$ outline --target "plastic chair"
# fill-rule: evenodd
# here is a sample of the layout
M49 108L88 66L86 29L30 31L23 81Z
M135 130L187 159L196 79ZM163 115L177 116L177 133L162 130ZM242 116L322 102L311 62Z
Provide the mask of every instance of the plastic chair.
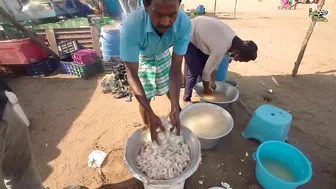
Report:
M266 141L272 140L283 141L281 142L287 141L288 137L288 133L291 125L292 117L288 112L272 105L267 104L261 106L256 109L249 123L243 131L242 136L246 139L250 139L252 138L257 140L262 143Z

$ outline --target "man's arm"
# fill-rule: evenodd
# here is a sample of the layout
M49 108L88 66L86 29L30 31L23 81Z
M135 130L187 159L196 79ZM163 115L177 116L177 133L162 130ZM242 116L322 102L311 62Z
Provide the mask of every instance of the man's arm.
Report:
M138 62L134 62L130 63L131 62L126 62L125 64L127 75L127 79L130 86L134 94L134 95L139 102L141 106L145 109L145 111L149 113L153 113L153 111L150 105L150 103L148 99L147 98L141 83L139 78L138 75L138 69L139 65Z
M172 111L176 110L179 111L179 103L180 91L182 83L182 73L181 68L183 60L183 57L186 53L190 40L191 34L191 30L192 28L190 19L185 15L184 15L181 26L181 28L179 31L179 36L175 42L174 41L173 47L172 64L170 72L170 82L169 88L171 104ZM178 12L180 13L178 14L186 14L184 13Z
M219 53L211 52L209 57L203 70L202 75L202 79L204 91L207 95L208 94L213 92L211 91L213 83L215 82L216 70L223 59L225 55L225 53Z
M171 110L174 111L179 111L179 103L180 91L182 83L182 75L181 68L183 59L183 55L180 55L173 53L172 58L172 64L171 66L169 78L170 78L169 87L169 92L171 104Z
M127 75L127 79L130 86L136 98L147 113L152 111L149 102L146 96L138 75L139 62L139 53L140 49L139 44L139 37L140 39L139 33L134 31L136 28L134 28L135 19L133 14L132 16L128 18L124 24L123 28L123 32L121 33L120 46L120 56L122 60L126 62L125 64Z

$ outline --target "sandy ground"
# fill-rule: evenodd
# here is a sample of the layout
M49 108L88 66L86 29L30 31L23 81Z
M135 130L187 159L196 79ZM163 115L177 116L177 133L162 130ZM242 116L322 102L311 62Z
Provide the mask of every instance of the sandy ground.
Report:
M270 99L270 103L289 111L294 116L289 136L289 143L299 148L312 161L313 171L312 180L302 188L314 189L319 188L323 189L336 188L336 154L333 149L336 149L335 108L336 80L336 54L334 48L336 24L336 16L332 14L328 23L319 23L310 41L297 78L293 79L290 75L291 71L309 24L307 16L308 8L312 5L299 5L296 11L277 10L278 1L274 0L265 2L238 0L237 20L224 19L237 33L241 38L254 40L259 45L259 55L257 61L249 63L231 63L229 70L229 78L239 81L240 98L230 111L235 119L235 125L233 131L223 139L216 149L209 151L203 151L203 163L195 174L187 180L185 189L200 189L218 185L223 181L230 183L232 187L237 189L260 188L254 176L255 163L251 156L258 146L256 142L243 139L241 133L248 122L255 108L265 103L264 98ZM48 78L18 78L10 82L31 120L30 132L36 165L45 185L53 189L59 189L68 185L79 184L90 188L142 188L141 183L137 182L127 171L122 161L125 141L134 132L141 121L136 100L128 104L123 100L116 100L110 95L101 93L99 77L83 80L59 74ZM87 168L87 155L95 148L110 153L102 171L106 177L99 176L99 169ZM166 98L162 97L155 100L152 104L158 115L167 115L170 105ZM233 1L226 6L221 1L218 5L218 10L229 12L233 10ZM336 2L327 0L326 8L336 10ZM266 93L268 89L274 89L274 94ZM211 8L214 2L204 5ZM187 8L195 7L185 3ZM250 157L244 156L247 151ZM204 184L199 184L200 179ZM275 84L275 79L279 85Z

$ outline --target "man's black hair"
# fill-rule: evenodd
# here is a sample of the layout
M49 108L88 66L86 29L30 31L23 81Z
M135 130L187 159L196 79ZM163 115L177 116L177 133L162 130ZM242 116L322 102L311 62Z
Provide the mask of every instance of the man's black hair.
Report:
M252 41L244 41L240 51L240 56L243 61L248 61L255 60L257 58L257 54L258 48L256 44Z
M153 0L143 0L143 4L147 6L150 5L151 5L151 4ZM179 0L179 2L180 4L182 0Z

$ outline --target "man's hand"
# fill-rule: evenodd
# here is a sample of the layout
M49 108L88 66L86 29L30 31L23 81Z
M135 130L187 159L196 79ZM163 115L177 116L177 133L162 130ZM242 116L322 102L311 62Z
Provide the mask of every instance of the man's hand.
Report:
M179 109L174 109L176 110L172 110L169 115L170 121L173 127L172 129L171 127L171 131L173 131L176 127L176 133L179 137L180 133L181 127L179 115Z
M214 81L210 81L209 87L211 91L211 93L215 91L216 89L216 82Z
M211 83L208 81L203 81L203 86L205 95L206 94L211 94L213 92L211 87Z
M150 128L151 138L154 143L154 141L158 142L157 139L157 131L158 133L157 128L159 128L163 133L165 130L165 128L163 126L160 118L152 112L147 112L148 118L148 123Z

